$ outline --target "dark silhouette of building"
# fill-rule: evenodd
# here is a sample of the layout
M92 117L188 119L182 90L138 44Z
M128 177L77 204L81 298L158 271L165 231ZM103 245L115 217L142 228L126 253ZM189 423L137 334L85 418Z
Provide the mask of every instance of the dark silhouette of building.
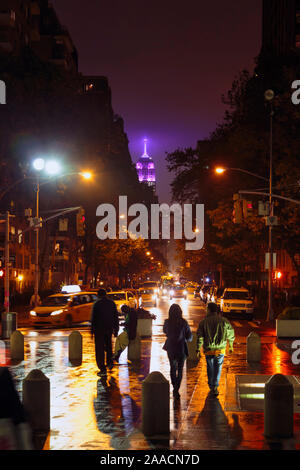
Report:
M265 55L280 57L285 57L296 53L300 53L300 0L263 0L263 36L262 53Z
M62 26L51 4L48 0L1 0L0 7L0 52L5 52L17 56L24 47L30 47L41 60L52 63L66 71L72 73L78 72L78 56L77 51L69 34L66 28Z

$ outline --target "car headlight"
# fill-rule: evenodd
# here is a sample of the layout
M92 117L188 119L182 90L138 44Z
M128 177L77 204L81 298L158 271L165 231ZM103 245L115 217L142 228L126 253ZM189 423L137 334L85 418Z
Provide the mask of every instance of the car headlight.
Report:
M187 295L187 291L185 289L183 292L184 295Z
M33 316L37 316L36 312L34 311L30 311L30 315Z
M52 312L51 311L51 316L55 316L60 314L63 313L63 310L61 309L57 310L56 310Z

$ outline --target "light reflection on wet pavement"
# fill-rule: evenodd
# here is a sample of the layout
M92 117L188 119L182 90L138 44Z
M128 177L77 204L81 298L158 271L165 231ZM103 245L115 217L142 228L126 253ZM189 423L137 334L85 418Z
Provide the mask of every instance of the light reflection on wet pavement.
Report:
M126 350L121 356L119 365L115 366L112 371L108 371L107 379L98 378L93 345L88 328L80 326L69 330L33 330L29 328L19 329L25 336L25 360L18 364L9 364L18 392L22 393L22 381L32 369L40 369L50 379L51 393L51 429L44 448L49 449L107 450L148 449L155 447L179 449L255 449L271 448L263 438L263 412L247 412L231 406L235 398L234 378L236 374L258 374L265 375L279 373L287 375L300 375L300 368L291 364L289 354L276 346L274 337L268 332L263 340L263 356L261 364L254 367L246 363L245 356L246 336L238 335L233 356L225 359L218 400L208 397L205 357L197 364L186 363L182 382L180 403L173 403L172 390L170 385L170 408L171 432L170 439L160 443L151 442L144 437L140 430L141 422L141 394L142 382L152 371L160 371L170 381L169 364L166 352L162 348L165 339L161 329L167 314L170 302L161 300L158 308L150 310L158 316L153 323L153 339L142 339L142 355L140 363L129 363ZM68 358L68 335L75 330L80 331L83 337L83 356L81 364L70 364ZM194 331L204 311L199 301L179 301L183 308L184 315ZM285 445L300 449L300 421L298 413L295 417L296 438Z

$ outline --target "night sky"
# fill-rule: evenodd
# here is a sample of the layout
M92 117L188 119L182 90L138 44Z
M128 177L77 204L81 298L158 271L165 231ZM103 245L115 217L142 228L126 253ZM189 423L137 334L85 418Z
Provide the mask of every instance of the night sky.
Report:
M199 139L206 138L222 119L224 108L221 102L221 95L229 89L236 74L244 68L253 69L254 59L259 53L261 42L261 18L262 0L241 1L235 0L147 0L51 0L60 20L68 29L79 52L79 71L87 75L106 75L111 86L114 112L124 117L125 131L128 136L131 155L134 163L143 152L143 138L149 138L148 153L155 161L157 169L158 193L160 202L168 202L170 198L170 184L171 178L166 169L165 154L178 148L193 147Z

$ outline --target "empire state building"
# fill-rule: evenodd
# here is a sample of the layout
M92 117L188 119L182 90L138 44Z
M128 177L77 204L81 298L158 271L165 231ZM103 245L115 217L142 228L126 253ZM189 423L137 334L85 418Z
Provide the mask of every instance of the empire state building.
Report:
M155 166L153 161L152 158L148 155L147 150L147 139L144 139L144 152L137 162L136 165L139 181L142 182L146 183L148 186L152 187L154 192L155 192L156 188L156 181Z

